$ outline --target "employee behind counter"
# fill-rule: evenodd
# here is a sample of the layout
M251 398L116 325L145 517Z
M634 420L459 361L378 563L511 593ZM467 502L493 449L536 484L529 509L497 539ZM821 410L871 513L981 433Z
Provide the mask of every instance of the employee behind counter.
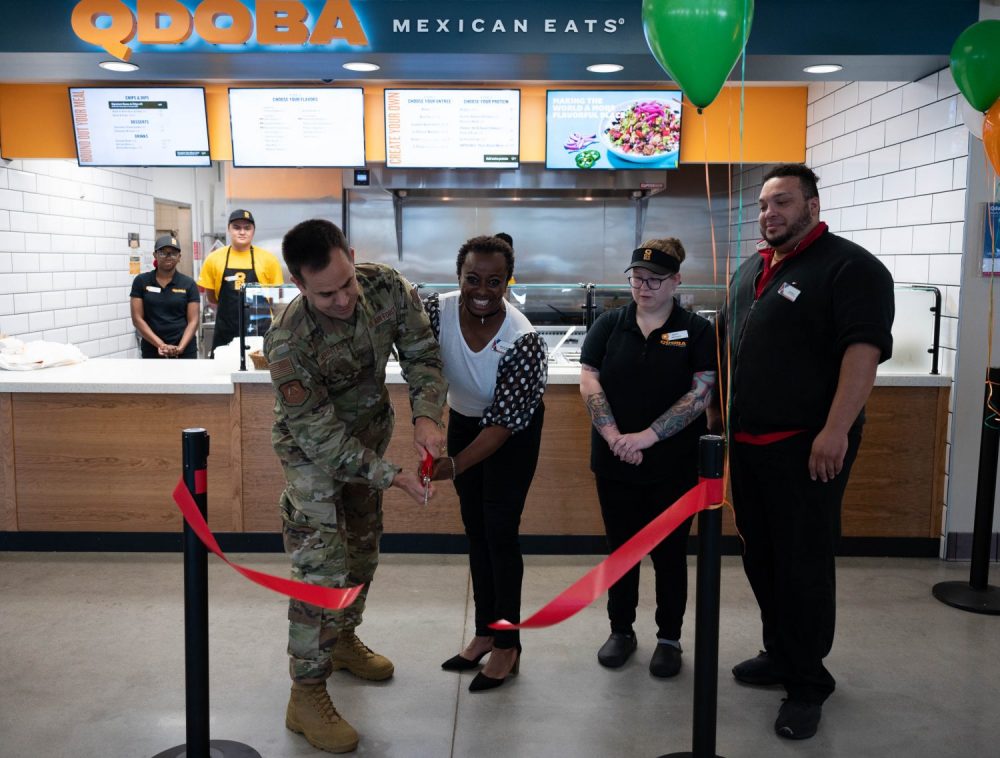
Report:
M176 271L181 255L179 241L171 235L163 235L157 239L154 248L156 268L135 277L130 294L131 319L141 338L140 349L142 358L197 358L196 334L199 317L200 295L193 279Z
M203 264L197 284L205 292L209 303L216 307L216 318L210 356L214 356L215 348L228 344L239 335L239 310L243 296L242 287L247 284L281 285L284 281L280 261L267 250L252 246L255 230L255 222L251 211L239 208L230 213L228 227L231 244L208 255Z

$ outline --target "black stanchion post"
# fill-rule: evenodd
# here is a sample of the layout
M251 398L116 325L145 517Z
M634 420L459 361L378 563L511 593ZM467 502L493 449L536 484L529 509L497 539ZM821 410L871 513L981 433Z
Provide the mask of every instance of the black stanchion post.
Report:
M183 528L185 606L185 680L186 702L186 745L192 758L208 757L209 739L208 622L207 550L185 520ZM193 497L203 517L207 518L207 487L198 485L198 479L206 475L209 449L209 438L205 429L185 429L182 434L183 462L183 474L186 487Z
M209 677L207 549L185 520L183 528L185 611L185 686L186 708L186 743L157 754L154 758L261 758L258 752L244 744L225 740L209 740ZM190 428L182 431L183 467L184 483L202 515L207 520L207 462L209 451L209 435L204 428Z
M1000 615L1000 588L988 584L998 458L1000 451L1000 419L990 408L990 387L998 388L992 402L994 407L1000 406L1000 368L991 367L988 371L988 382L984 404L983 427L981 436L970 574L969 582L952 581L937 583L932 589L933 595L942 602L963 610L985 614Z
M703 510L699 515L698 532L699 545L697 563L696 611L692 751L667 754L659 758L721 758L715 753L717 702L719 620L719 603L721 572L721 508ZM716 435L702 435L699 445L699 475L706 479L721 479L724 471L724 438Z

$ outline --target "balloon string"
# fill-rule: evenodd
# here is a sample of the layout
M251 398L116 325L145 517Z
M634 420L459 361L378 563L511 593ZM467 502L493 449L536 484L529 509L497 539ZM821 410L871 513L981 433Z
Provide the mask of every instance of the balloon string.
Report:
M746 49L750 28L750 0L744 0L743 33L743 44L741 54L739 123L739 162L741 179L739 185L737 240L737 256L736 265L737 271L742 261L743 190L743 180L745 168L745 108L746 78ZM723 477L725 498L724 502L732 507L734 506L728 498L730 477L730 458L728 454L725 461ZM727 407L731 412L732 390L731 372L730 379L727 383ZM731 369L731 340L727 339L727 368ZM738 527L734 527L742 546L742 552L745 553L746 543ZM730 430L727 423L724 431L730 451L731 449ZM727 257L727 282L729 281L728 256Z
M992 170L992 166L984 150L985 175L988 183L987 193L992 196L992 203L987 203L986 216L986 221L990 245L990 257L991 273L988 291L989 303L988 307L987 362L987 369L993 366L992 351L994 328L994 295L995 281L998 274L996 270L996 215L995 211L998 198L998 181ZM996 419L1000 416L1000 408L995 404L993 391L994 385L987 374L986 381L987 386L986 409L993 418L988 418L984 423L996 423Z

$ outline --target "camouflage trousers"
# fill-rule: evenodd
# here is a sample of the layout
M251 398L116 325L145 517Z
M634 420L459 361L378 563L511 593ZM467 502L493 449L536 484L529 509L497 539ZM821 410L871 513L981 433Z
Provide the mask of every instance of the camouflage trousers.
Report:
M292 598L288 604L290 673L293 680L304 683L324 682L332 672L330 654L340 632L352 630L361 623L367 593L378 563L380 539L383 531L382 492L366 486L336 482L312 463L295 466L284 464L287 486L281 498L284 548L291 558L292 579L313 584L339 588L364 584L364 588L351 606L339 611L331 611Z

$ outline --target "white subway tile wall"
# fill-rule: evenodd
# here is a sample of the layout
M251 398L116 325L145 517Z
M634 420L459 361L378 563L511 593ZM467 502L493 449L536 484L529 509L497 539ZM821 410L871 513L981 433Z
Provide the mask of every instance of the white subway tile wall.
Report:
M72 342L90 357L137 357L135 331L130 318L128 296L133 276L129 272L128 232L139 233L141 247L148 251L153 241L152 171L145 169L109 169L83 168L68 160L0 160L0 332L20 339Z
M952 376L957 345L962 253L964 246L969 133L961 121L958 92L948 68L915 82L823 82L810 85L808 94L806 163L820 176L821 217L834 232L853 240L880 258L900 284L927 284L939 287L942 297L940 372ZM756 201L763 173L761 166L735 173L734 184L742 185L745 201L743 212L744 224L732 233L741 232L740 257L752 255L759 233L756 223Z

